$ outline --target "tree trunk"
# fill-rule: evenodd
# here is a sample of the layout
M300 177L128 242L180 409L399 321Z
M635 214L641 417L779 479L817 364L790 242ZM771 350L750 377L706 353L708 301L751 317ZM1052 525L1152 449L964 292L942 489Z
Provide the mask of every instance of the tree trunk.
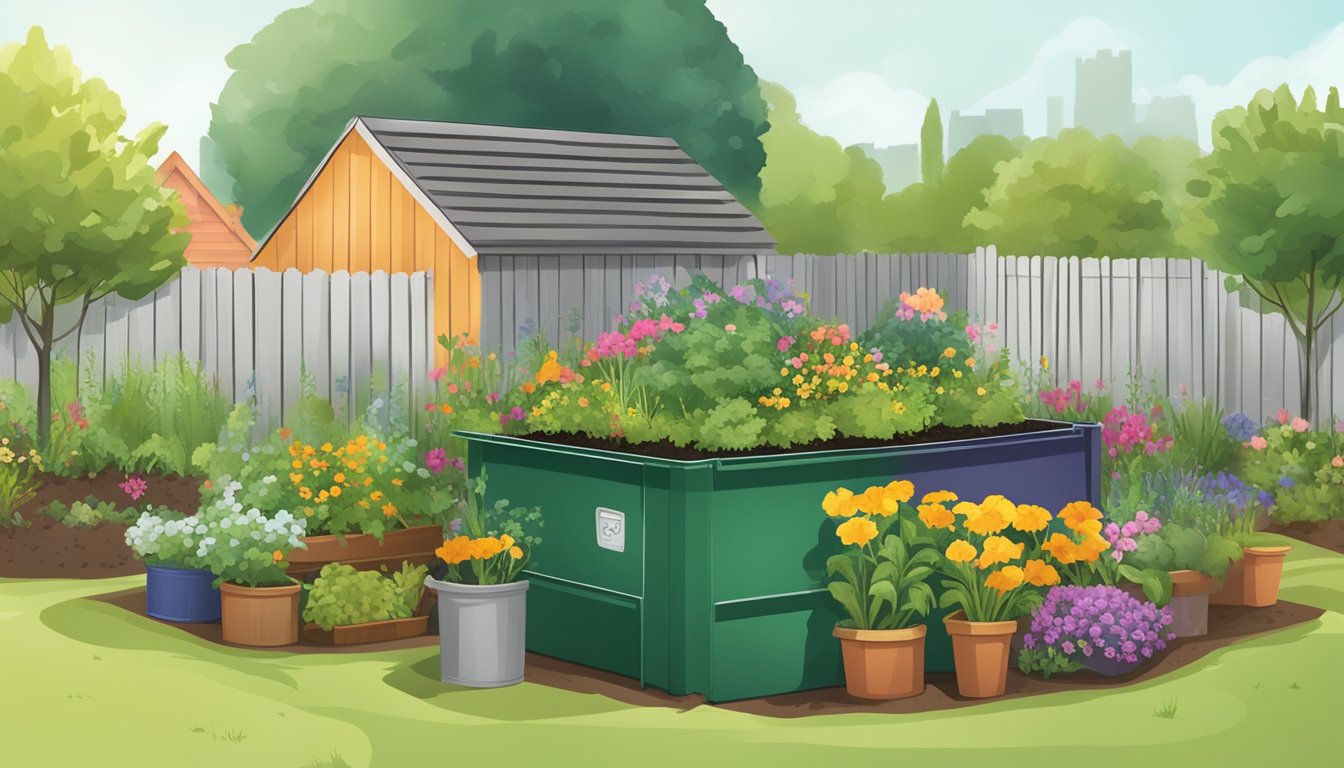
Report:
M54 311L53 307L43 306L41 318L36 328L39 344L35 345L38 362L37 420L39 452L45 456L50 446L50 437L52 421L51 394L51 356L54 332Z
M1308 329L1301 340L1300 351L1300 411L1302 418L1314 423L1313 393L1312 380L1315 374L1314 355L1315 333L1308 324ZM1309 324L1313 321L1309 319Z

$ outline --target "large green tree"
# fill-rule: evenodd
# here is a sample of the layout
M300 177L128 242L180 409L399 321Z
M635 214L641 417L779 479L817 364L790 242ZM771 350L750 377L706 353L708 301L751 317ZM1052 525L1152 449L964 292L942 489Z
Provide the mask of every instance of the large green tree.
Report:
M178 273L189 236L171 232L187 222L172 193L159 186L150 161L166 128L153 124L131 140L120 134L126 115L116 94L100 79L84 80L65 47L50 48L41 29L34 27L23 44L0 48L0 323L17 316L39 359L38 406L39 443L47 446L51 420L50 364L53 345L79 328L91 303L113 292L129 298L141 298ZM80 307L77 323L57 328L56 307L73 302Z
M1198 147L1187 139L1144 139L1132 147L1113 135L1098 137L1084 129L1063 130L1058 139L1046 138L1032 139L1020 156L999 166L996 179L985 195L985 203L966 214L965 222L1008 253L1090 257L1130 257L1169 256L1175 253L1175 230L1181 215L1176 201L1187 178L1190 162L1198 156Z
M880 166L855 147L844 149L836 139L816 133L801 122L794 97L785 87L772 83L762 83L762 91L769 105L769 130L762 138L768 159L761 173L761 221L777 240L779 252L844 253L883 248L889 236L886 232L890 224L883 212L884 187Z
M984 204L986 190L995 184L999 165L1020 155L1026 139L1010 139L995 135L979 136L948 160L938 184L918 183L909 186L889 198L886 208L893 232L889 247L906 252L965 252L988 242L979 231L966 226L963 221L969 211Z
M702 0L513 0L494 4L475 0L315 0L305 6L287 11L226 57L233 71L215 106L203 157L225 163L224 174L234 180L233 197L244 205L244 224L255 234L274 225L345 124L356 114L670 136L749 206L756 206L764 154L760 139L766 128L766 109L755 74ZM207 179L219 179L218 169L206 169Z
M921 128L920 152L921 168L921 176L923 183L929 186L936 186L941 182L944 169L944 135L939 106L936 99L930 99Z
M1252 291L1261 310L1283 315L1299 343L1301 414L1311 419L1314 414L1315 347L1318 333L1344 302L1340 290L1344 269L1344 116L1338 90L1331 87L1324 108L1318 106L1315 92L1307 87L1299 102L1286 85L1273 92L1262 90L1245 106L1219 112L1213 124L1213 151L1193 164L1198 176L1187 185L1196 202L1186 213L1181 236L1207 263L1232 276L1229 287Z

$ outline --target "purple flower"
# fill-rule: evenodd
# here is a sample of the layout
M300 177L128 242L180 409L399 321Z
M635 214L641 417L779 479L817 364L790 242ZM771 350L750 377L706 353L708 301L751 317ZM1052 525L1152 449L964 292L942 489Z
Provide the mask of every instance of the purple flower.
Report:
M1041 605L1033 612L1031 626L1024 638L1025 646L1039 652L1054 649L1058 654L1085 663L1095 657L1130 663L1149 658L1166 648L1166 643L1173 635L1165 631L1172 621L1171 611L1139 600L1117 588L1104 586L1061 586L1050 589Z
M424 457L426 467L435 474L440 474L449 462L444 448L436 448L427 452Z
M1243 443L1248 441L1258 433L1258 428L1250 417L1242 413L1234 413L1225 417L1222 422L1229 435L1238 442Z

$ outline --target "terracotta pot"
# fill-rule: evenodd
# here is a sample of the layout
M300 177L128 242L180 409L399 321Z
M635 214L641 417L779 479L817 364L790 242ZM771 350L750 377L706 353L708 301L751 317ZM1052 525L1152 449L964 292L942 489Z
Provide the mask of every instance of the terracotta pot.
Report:
M428 615L334 627L330 630L325 630L316 624L305 624L303 628L304 638L312 642L334 645L349 645L373 643L415 637L426 633L428 625Z
M1170 605L1173 616L1173 622L1170 628L1178 637L1201 636L1207 634L1209 596L1221 588L1218 581L1197 571L1189 570L1170 571L1172 582L1173 597Z
M909 628L888 630L864 630L836 626L832 634L841 640L847 692L852 696L865 699L891 699L904 698L920 694L924 688L924 658L926 625L920 625Z
M361 570L378 570L382 565L394 570L400 568L403 561L416 565L428 563L433 557L433 553L443 542L443 530L439 524L404 529L385 533L381 542L371 534L352 534L341 537L334 535L307 536L301 538L308 548L291 550L287 555L287 573L295 578L320 571L327 563L336 562L353 566Z
M1243 549L1243 558L1232 565L1225 577L1222 589L1210 598L1211 604L1257 607L1267 607L1276 604L1284 560L1291 546L1270 546L1266 547L1247 547Z
M225 583L221 585L222 638L225 642L241 645L267 647L290 645L298 641L298 610L301 585L254 588Z
M1006 688L1006 674L1011 653L1010 646L1014 634L1018 629L1017 621L975 622L967 620L962 610L957 610L943 619L953 646L954 662L959 694L969 698L985 698L1003 695Z

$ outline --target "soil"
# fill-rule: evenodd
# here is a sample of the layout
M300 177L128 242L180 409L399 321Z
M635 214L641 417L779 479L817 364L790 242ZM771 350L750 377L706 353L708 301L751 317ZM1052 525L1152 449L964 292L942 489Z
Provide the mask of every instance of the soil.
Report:
M897 435L889 439L880 439L840 436L827 440L794 445L787 448L766 445L744 450L706 451L687 446L682 447L665 440L645 443L630 443L620 439L599 437L573 433L531 433L519 436L524 439L555 444L626 453L658 458L683 461L748 456L785 455L811 452L912 445L1022 434L1061 429L1059 423L1036 420L1028 420L1023 422L984 427L975 426L953 427L938 425L917 433Z
M1302 521L1285 524L1274 524L1265 529L1269 532L1287 536L1339 553L1344 553L1344 519L1333 519L1322 522L1306 522Z
M200 501L199 486L204 479L197 477L147 476L148 490L139 500L133 501L117 486L127 478L122 472L106 471L92 477L70 478L44 475L42 486L33 500L18 509L29 527L0 529L0 578L68 578L87 579L115 577L143 572L143 565L135 559L124 541L125 526L109 522L93 528L68 527L41 512L55 499L68 504L93 496L100 500L115 502L119 507L149 505L166 506L188 514L197 510Z
M1132 673L1111 678L1087 671L1046 680L1009 669L1005 698L1018 698L1077 689L1118 688L1157 677L1192 663L1214 651L1249 637L1313 621L1325 612L1319 608L1283 601L1265 609L1215 605L1209 608L1209 633L1202 637L1177 639L1162 656ZM854 712L907 713L959 708L993 700L962 698L956 691L955 673L928 673L925 691L917 697L883 702L864 701L850 697L842 686L712 705L726 709L769 717L788 718ZM525 675L528 682L581 693L597 694L632 705L669 707L685 710L708 704L701 695L675 696L653 688L641 688L637 680L549 657L527 653ZM431 634L417 637L372 644L334 647L301 639L300 643L275 650L299 653L352 653L436 646L439 638ZM90 597L143 616L145 612L144 588ZM220 624L170 624L209 642L222 644Z

